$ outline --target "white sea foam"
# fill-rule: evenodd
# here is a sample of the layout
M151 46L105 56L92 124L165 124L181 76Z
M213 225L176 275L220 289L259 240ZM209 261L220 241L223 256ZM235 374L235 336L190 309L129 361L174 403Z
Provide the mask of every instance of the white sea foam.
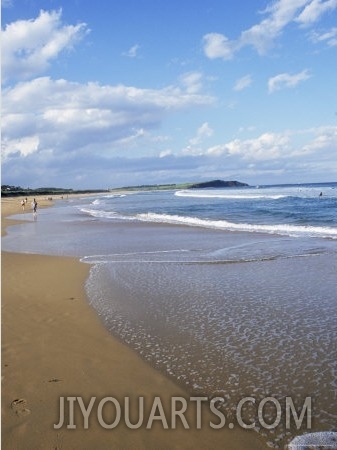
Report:
M93 217L99 218L112 219L135 220L135 218L133 217L121 215L114 211L106 211L99 209L80 208L80 211L84 213L88 214Z
M136 216L139 220L151 222L165 223L185 225L202 227L225 230L231 231L254 232L259 232L292 236L296 237L303 236L328 237L328 238L337 239L337 228L327 227L307 226L284 224L262 225L263 224L234 223L224 220L211 220L201 219L194 217L186 217L175 215L148 213L145 214L139 214Z
M90 204L95 205L100 205L105 202L104 201L105 199L120 198L126 197L126 194L109 194L96 199Z
M322 191L323 198L336 198L336 191L334 188L312 187L299 187L291 186L293 187L264 188L224 189L189 189L176 191L174 195L180 197L203 198L217 198L237 200L275 200L292 197L295 198L319 198Z
M216 191L212 192L208 191L207 192L193 191L188 191L182 190L184 191L179 191L175 192L176 196L184 197L203 198L212 198L235 199L279 199L287 197L287 195L273 194L262 194L250 193L224 192Z
M96 255L91 255L85 256L81 258L81 262L92 264L102 263L109 262L119 262L118 258L123 257L120 261L125 263L126 260L129 262L165 262L165 263L169 262L173 262L177 263L181 262L180 260L168 261L164 260L154 261L146 260L142 261L142 257L149 255L158 255L176 253L187 253L190 251L186 249L173 249L171 250L158 250L154 251L132 252L119 253ZM134 260L126 259L131 256L136 256L141 259L135 259Z
M298 436L292 440L288 446L289 450L302 450L305 448L323 448L327 450L332 450L337 448L337 432L318 432L314 433L309 433L304 435Z
M105 195L104 198L121 198L126 197L126 194L108 194L110 195ZM129 193L128 195L130 195Z
M98 209L81 208L81 211L94 217L100 218L126 220L136 220L148 222L164 223L200 227L230 231L252 232L284 235L288 236L297 237L305 236L310 237L320 237L333 239L337 239L337 228L331 227L310 226L286 224L272 224L268 225L264 224L235 223L224 220L218 220L202 219L195 217L164 214L150 213L141 213L134 216L128 216L120 214L115 211L106 211Z
M335 337L333 322L335 307L333 285L335 285L333 267L325 267L320 274L324 276L324 285L330 287L319 297L320 285L315 282L317 271L323 265L318 261L309 262L304 272L300 266L296 275L298 263L248 266L239 273L234 265L225 270L220 266L181 264L159 266L150 261L151 267L125 260L123 264L106 264L93 267L87 286L89 298L109 330L129 345L153 366L167 374L197 393L212 397L215 393L226 398L225 407L226 413L235 409L238 396L245 392L260 401L269 394L282 401L286 395L291 395L296 405L302 405L304 391L320 401L316 406L315 422L334 430L335 417L327 417L325 411L334 411L332 381L335 375L328 369L334 367L332 343ZM290 436L282 422L278 428L264 434L273 448L282 448ZM116 287L120 295L112 295L112 286ZM249 418L257 420L253 413ZM284 292L285 281L288 288Z

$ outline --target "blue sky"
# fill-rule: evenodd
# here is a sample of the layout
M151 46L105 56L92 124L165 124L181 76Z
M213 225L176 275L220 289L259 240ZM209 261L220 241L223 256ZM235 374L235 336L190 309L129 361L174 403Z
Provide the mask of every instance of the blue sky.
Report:
M206 0L184 0L177 2L156 0L2 0L2 183L28 187L51 186L77 188L104 188L131 185L210 180L217 178L238 180L253 184L293 183L337 181L337 0Z

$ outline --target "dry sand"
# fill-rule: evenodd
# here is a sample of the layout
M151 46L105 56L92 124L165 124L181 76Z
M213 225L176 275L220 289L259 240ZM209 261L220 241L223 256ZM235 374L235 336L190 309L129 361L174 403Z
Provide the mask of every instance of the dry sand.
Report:
M185 430L179 420L176 430L164 430L159 420L149 431L145 427L149 415L145 414L143 427L131 430L126 427L122 418L120 424L114 429L104 429L97 421L97 409L93 409L88 429L83 429L83 416L76 416L77 429L68 429L65 425L59 429L52 428L59 420L59 397L70 396L82 397L86 405L91 397L97 397L96 405L104 397L114 397L122 404L125 397L130 397L137 403L139 396L144 396L147 409L151 407L155 396L160 396L164 405L169 406L172 396L189 396L166 377L153 369L132 351L109 334L87 302L84 286L90 267L72 258L7 253L3 251L2 258L2 449L7 450L67 449L72 450L139 449L202 449L255 450L267 448L254 432L247 432L237 427L230 431L227 426L219 430L211 429L205 424L218 422L214 415L208 415L208 411L203 412L204 425L201 430L196 430L196 411L189 405L187 418L192 428ZM20 198L2 199L2 218L21 211ZM16 222L6 219L2 219L2 229ZM39 198L39 207L50 205L49 201Z

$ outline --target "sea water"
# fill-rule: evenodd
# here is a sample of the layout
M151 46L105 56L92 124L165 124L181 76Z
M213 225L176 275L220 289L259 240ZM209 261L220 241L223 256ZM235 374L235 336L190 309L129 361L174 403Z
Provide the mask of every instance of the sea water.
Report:
M313 397L315 431L335 430L337 384L336 380L337 256L337 183L320 185L273 186L237 189L216 189L114 193L58 203L54 208L40 211L37 220L14 226L2 242L5 250L77 256L92 266L86 285L89 301L111 333L133 348L150 364L172 378L194 394L224 397L226 415L234 414L235 406L242 397L252 396L258 401L268 396L276 397L282 403L286 397L292 397L295 404L302 405L306 396ZM275 448L280 447L296 430L286 430L283 423L275 430L259 430Z

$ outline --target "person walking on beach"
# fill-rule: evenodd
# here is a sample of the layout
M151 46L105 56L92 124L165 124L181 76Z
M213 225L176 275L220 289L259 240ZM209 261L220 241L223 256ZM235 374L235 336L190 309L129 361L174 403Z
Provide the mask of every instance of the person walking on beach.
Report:
M38 204L36 200L35 201L35 197L32 203L33 213L35 217L37 213L37 208Z
M25 208L25 200L22 200L21 203L22 209L24 212Z

